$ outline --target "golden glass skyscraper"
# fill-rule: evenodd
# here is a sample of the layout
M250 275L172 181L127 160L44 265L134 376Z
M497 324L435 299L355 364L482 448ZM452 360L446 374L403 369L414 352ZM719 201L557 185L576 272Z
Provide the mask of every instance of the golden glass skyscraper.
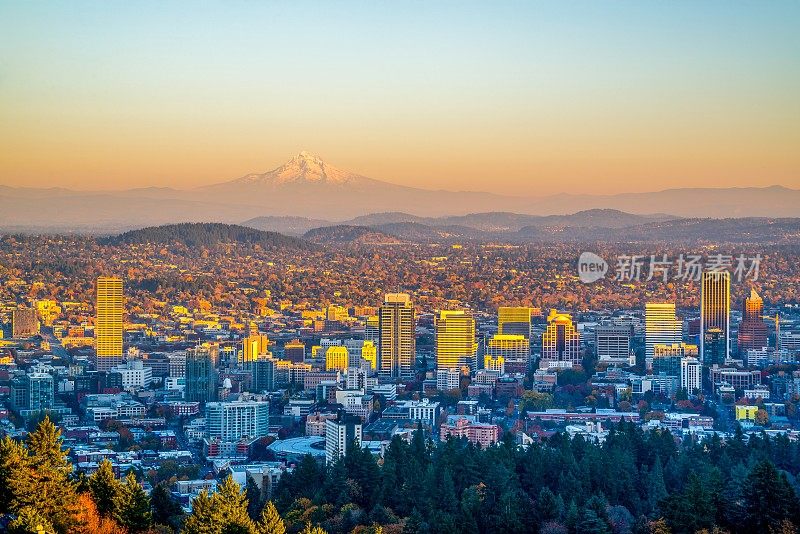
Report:
M714 271L702 273L701 299L700 344L700 354L706 362L706 332L713 329L719 329L724 354L719 357L724 361L730 354L730 273L726 271Z
M379 356L378 367L380 376L386 378L408 378L414 376L415 346L415 311L409 295L404 293L390 293L385 295L384 304L380 307L378 315L380 339L379 344Z
M435 333L436 363L437 369L460 369L467 366L471 371L477 370L477 350L478 346L475 335L475 320L471 313L465 310L440 310L435 317Z
M652 369L655 349L655 345L667 345L680 344L682 340L682 321L677 318L676 313L676 307L674 303L661 303L647 302L645 305L645 343L646 369Z
M242 350L239 356L239 363L245 363L258 360L263 356L265 358L270 356L268 347L269 343L268 336L256 333L255 334L251 334L243 339L242 344Z
M569 368L581 364L580 343L580 334L577 330L570 314L560 313L552 308L547 319L547 327L542 336L542 351L539 365L540 369L557 368Z
M498 307L498 334L503 335L522 335L529 340L531 336L531 309L528 307Z
M124 307L123 284L122 279L117 277L99 277L96 282L96 308L95 331L96 369L100 371L106 371L121 363L123 354L123 315Z

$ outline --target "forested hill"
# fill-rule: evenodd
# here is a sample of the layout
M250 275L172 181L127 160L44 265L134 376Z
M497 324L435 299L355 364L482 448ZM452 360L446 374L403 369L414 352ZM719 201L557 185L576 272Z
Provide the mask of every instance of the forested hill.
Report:
M158 244L167 244L180 243L190 247L205 246L212 246L222 243L256 244L268 249L283 248L306 249L313 247L310 243L298 238L286 236L275 232L264 231L237 225L217 223L183 223L151 227L130 231L114 236L98 239L98 243L108 245L153 243Z

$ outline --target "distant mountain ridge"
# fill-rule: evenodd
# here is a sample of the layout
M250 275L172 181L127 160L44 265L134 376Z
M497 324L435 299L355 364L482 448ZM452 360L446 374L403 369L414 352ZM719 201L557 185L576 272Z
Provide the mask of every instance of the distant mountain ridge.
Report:
M183 223L132 230L118 235L98 239L98 243L109 245L134 244L158 244L169 245L179 243L190 247L207 246L212 246L224 243L256 244L269 249L308 249L312 246L303 240L273 232L264 231L242 226L217 223Z
M375 228L362 226L344 225L335 225L312 229L303 235L304 239L321 244L335 243L381 245L402 244L404 240Z
M603 226L636 224L636 220L603 221L605 210L617 210L632 216L668 213L672 216L693 218L768 217L800 217L800 190L777 186L758 188L687 188L613 195L589 195L561 194L542 197L508 196L484 192L429 190L388 183L336 168L317 156L302 152L282 165L263 173L251 173L236 179L191 189L179 190L166 187L150 187L119 191L73 191L62 188L35 189L0 186L0 229L20 229L35 232L37 228L88 233L105 233L148 226L189 222L238 223L260 217L300 217L359 226L412 222L437 226L464 225L488 231L507 231L529 226L572 224L572 220L557 219L569 213L590 212L582 225ZM297 220L293 231L301 235L312 227ZM369 219L377 213L386 215L383 220ZM554 217L548 221L528 217ZM57 220L42 214L58 214ZM398 210L414 211L400 216ZM491 182L502 177L486 176ZM532 184L545 177L532 177ZM671 216L655 216L664 220Z

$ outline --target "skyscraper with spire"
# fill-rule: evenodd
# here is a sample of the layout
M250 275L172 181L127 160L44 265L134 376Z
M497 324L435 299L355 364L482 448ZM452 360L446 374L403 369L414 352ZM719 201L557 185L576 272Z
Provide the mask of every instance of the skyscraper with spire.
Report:
M756 291L752 287L750 296L745 299L743 306L743 318L738 331L738 347L740 352L744 353L748 350L755 349L759 349L768 346L768 328L762 317L763 313L763 301Z

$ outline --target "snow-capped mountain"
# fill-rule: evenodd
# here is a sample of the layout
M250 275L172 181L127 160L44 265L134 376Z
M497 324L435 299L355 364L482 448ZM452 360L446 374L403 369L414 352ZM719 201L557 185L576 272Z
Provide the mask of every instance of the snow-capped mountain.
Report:
M374 181L365 177L339 169L323 161L319 156L303 151L276 169L261 174L255 173L249 174L228 183L239 184L249 184L281 185L301 182L346 185L366 181Z
M558 215L596 208L608 208L636 214L668 213L684 217L800 217L800 190L777 186L762 188L702 188L670 189L654 192L607 195L562 194L545 197L500 195L484 192L429 190L388 183L337 168L309 152L302 152L269 172L249 174L233 180L187 190L158 187L141 188L122 191L75 191L57 188L43 189L0 186L0 229L19 231L48 231L62 229L81 231L108 231L161 224L184 222L217 222L236 223L260 217L282 218L288 216L328 221L343 221L368 214L390 212L404 212L419 217L461 216L491 212L508 212L525 215ZM41 213L57 214L56 218L44 226ZM485 189L501 176L485 176ZM537 177L531 176L530 195L535 194ZM623 216L616 226L623 226L626 220Z

